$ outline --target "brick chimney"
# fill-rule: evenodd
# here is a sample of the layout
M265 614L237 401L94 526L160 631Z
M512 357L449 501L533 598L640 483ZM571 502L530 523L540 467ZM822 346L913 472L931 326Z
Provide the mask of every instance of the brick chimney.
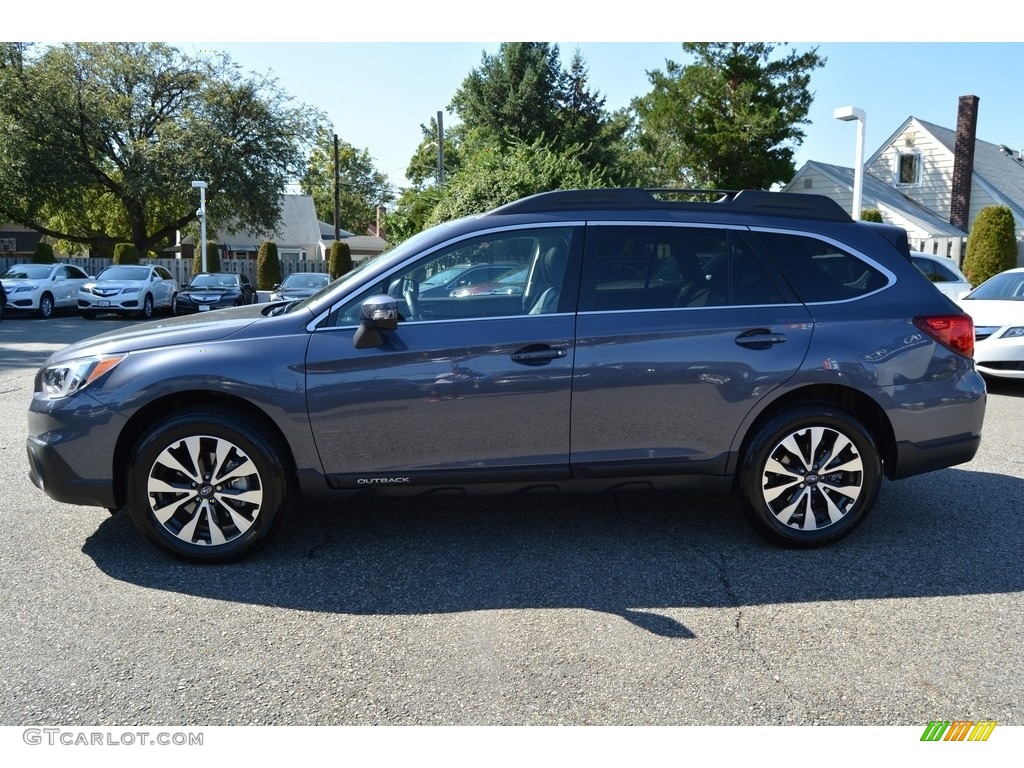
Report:
M966 232L969 222L971 189L976 138L976 131L979 97L972 95L966 95L959 98L954 151L954 162L951 195L950 223Z

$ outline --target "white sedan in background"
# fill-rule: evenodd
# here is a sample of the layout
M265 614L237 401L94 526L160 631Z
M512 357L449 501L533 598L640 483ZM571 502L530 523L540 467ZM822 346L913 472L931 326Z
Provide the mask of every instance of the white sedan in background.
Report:
M0 275L0 281L3 285L7 295L7 311L17 310L32 312L43 318L50 318L57 309L74 309L77 305L78 293L80 289L90 278L84 271L72 265L62 264L43 264L28 263L11 266Z
M1016 268L997 274L957 301L958 305L970 315L974 323L976 340L974 355L976 369L983 374L995 377L1024 379L1024 268Z
M912 262L925 274L938 290L952 299L957 300L971 291L972 285L953 260L949 258L921 252L911 251Z
M113 265L103 270L92 280L84 284L78 294L77 306L84 319L91 319L102 313L116 313L122 315L134 315L149 319L158 310L172 312L179 288L176 280L168 270L159 265Z

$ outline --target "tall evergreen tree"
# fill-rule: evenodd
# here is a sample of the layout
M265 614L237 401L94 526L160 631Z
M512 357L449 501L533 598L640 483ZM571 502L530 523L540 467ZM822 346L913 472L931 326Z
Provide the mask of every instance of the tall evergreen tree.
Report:
M657 70L647 73L654 90L632 102L639 121L639 143L646 156L650 184L723 188L769 188L772 184L790 181L795 171L793 159L795 149L803 140L813 94L808 90L812 71L826 64L815 48L799 55L795 50L782 57L774 56L775 43L683 43L683 48L694 60L685 66L668 60L664 72Z

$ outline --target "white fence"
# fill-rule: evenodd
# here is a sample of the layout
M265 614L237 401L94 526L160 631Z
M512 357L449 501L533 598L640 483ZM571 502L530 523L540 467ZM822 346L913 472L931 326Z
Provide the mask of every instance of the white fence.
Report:
M179 258L154 258L152 259L140 259L140 263L150 263L162 266L169 270L182 285L188 282L192 273L192 260ZM327 261L320 259L314 260L280 259L282 279L295 272L314 272L327 273ZM255 259L221 258L220 271L245 274L255 285L257 263ZM113 263L112 258L74 257L58 257L58 261L78 266L91 276L98 274L101 270ZM10 266L31 261L26 257L0 257L0 273Z

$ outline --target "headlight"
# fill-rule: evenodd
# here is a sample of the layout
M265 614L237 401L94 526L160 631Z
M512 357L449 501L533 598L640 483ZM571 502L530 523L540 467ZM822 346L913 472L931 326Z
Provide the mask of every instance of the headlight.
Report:
M32 285L22 285L14 288L13 293L28 292L36 290L38 286Z
M122 295L123 294L137 293L142 289L138 285L133 287L126 287L121 290Z
M1006 339L1013 338L1019 338L1024 337L1024 326L1020 326L1016 327L1012 327L1008 329L1004 332L1000 338Z
M48 366L41 371L38 389L49 399L63 398L83 389L119 364L127 355L82 358Z

